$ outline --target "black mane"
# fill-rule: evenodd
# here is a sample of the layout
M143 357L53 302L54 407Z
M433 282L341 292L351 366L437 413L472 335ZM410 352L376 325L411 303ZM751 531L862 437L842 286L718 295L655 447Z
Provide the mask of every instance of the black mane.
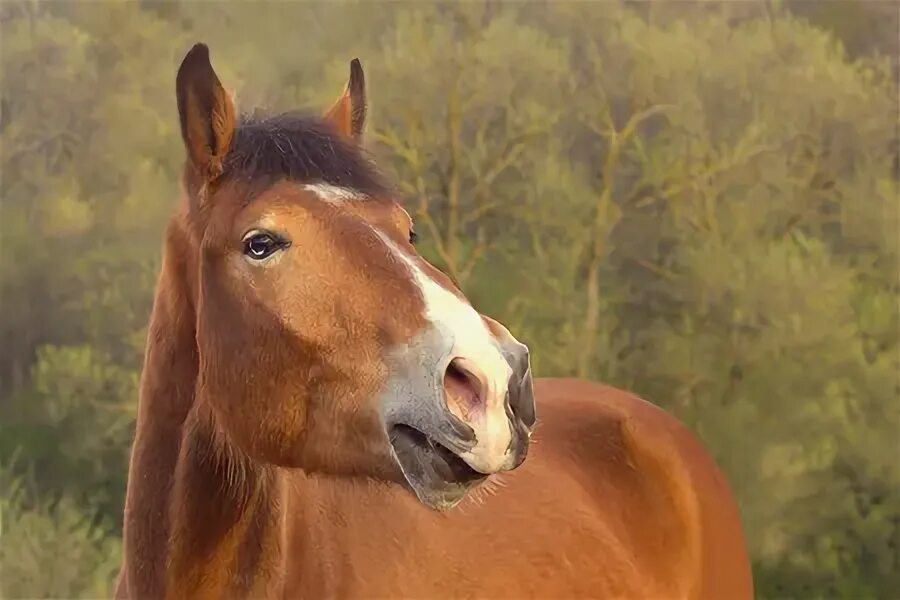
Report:
M225 161L223 175L225 179L250 183L270 184L279 179L286 179L306 183L325 183L354 190L363 195L375 197L390 197L389 186L362 149L339 133L323 119L296 113L285 113L272 116L245 115L240 118L232 147Z

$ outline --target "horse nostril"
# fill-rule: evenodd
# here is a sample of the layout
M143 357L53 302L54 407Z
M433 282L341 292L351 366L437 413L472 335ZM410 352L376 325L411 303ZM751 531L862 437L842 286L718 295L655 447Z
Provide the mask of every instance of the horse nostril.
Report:
M483 385L478 377L473 373L473 369L462 359L454 358L449 364L445 373L443 383L445 400L447 407L453 415L467 423L471 421L476 411L483 409L484 401L483 395L484 391Z

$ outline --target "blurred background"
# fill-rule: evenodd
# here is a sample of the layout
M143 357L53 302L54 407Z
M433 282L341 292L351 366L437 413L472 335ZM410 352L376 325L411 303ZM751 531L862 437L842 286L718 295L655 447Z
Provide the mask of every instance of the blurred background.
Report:
M367 143L383 168L397 179L416 223L423 253L454 277L480 310L499 318L531 346L537 375L588 377L634 391L677 415L702 437L730 478L739 498L761 598L897 598L900 587L900 442L898 314L898 3L893 1L589 2L196 2L1 2L0 9L2 194L0 232L0 598L108 596L120 562L121 517L144 343L166 219L175 205L183 156L174 93L176 67L193 42L208 42L216 70L244 109L327 108L344 87L350 58L359 57L366 69L371 106Z

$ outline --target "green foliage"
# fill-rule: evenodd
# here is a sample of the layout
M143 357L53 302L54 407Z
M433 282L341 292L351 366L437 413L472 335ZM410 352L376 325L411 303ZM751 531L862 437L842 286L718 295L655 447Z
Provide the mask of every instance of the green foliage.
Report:
M69 347L44 346L38 351L29 389L9 399L0 422L0 457L27 448L28 470L22 473L33 488L53 497L67 496L72 501L80 501L84 508L96 508L113 519L123 510L122 489L126 486L128 445L132 437L138 373L121 365L91 346Z
M0 598L60 598L83 597L92 598L111 597L113 583L121 562L121 541L109 531L100 527L75 503L65 496L53 501L29 499L20 483L0 469Z
M900 473L896 461L900 375L898 139L895 39L898 15L876 2L808 3L787 1L727 3L322 3L3 3L0 7L2 217L0 221L0 466L0 597L97 597L108 595L119 562L121 513L137 387L164 223L176 200L182 155L173 92L174 71L190 42L209 42L216 68L242 107L328 106L345 82L348 58L361 57L370 87L369 147L398 182L416 222L423 253L454 276L479 308L504 322L531 347L538 374L586 376L636 391L676 414L700 434L728 475L742 507L761 597L885 598L900 588Z

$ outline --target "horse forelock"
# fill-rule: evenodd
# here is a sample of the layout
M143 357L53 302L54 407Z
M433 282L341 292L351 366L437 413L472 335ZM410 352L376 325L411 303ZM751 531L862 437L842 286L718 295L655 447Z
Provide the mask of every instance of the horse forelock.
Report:
M354 191L358 196L379 197L391 197L393 191L387 181L377 169L372 159L362 147L336 131L330 123L321 118L296 112L272 115L247 114L241 117L236 130L233 145L224 161L223 181L236 181L252 185L256 183L267 185L280 179L309 184L323 184Z

